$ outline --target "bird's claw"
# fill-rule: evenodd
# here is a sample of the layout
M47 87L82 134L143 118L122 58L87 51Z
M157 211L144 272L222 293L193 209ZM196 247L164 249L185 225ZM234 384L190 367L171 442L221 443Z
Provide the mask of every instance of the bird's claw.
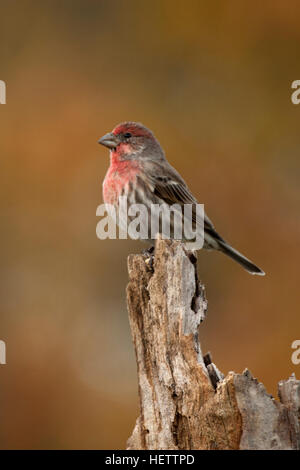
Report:
M155 248L156 247L152 246L150 248L143 250L143 255L146 256L145 263L149 269L149 270L154 271L154 252Z
M154 271L154 257L152 254L151 256L145 259L145 263L150 271Z

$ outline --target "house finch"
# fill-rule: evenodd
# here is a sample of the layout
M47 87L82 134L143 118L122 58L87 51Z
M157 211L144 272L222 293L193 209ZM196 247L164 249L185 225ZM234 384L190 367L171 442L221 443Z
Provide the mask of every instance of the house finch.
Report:
M134 204L144 204L150 212L150 204L166 204L170 206L178 204L182 207L187 204L192 204L194 208L197 202L179 173L167 162L163 149L151 131L141 124L133 122L124 122L115 127L112 132L105 135L98 142L110 149L110 165L103 184L103 192L104 202L117 208L119 203L119 196L126 196L129 205ZM205 214L204 219L204 248L218 250L227 255L240 264L251 274L264 275L265 273L248 259L232 247L218 234L209 218ZM193 223L195 221L195 210L192 214Z

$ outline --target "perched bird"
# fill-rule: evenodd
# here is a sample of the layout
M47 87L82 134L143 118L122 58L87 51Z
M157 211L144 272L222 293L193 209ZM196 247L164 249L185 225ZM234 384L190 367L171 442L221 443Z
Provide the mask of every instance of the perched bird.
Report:
M149 208L151 204L166 204L170 205L177 204L181 206L185 204L196 204L197 202L181 176L167 161L163 150L153 133L140 123L130 122L125 122L116 126L111 133L107 133L98 142L110 149L110 165L103 184L103 197L106 204L118 205L119 196L127 196L128 206L135 203L144 204ZM263 271L248 259L232 247L218 234L209 218L205 214L204 223L204 248L217 250L227 255L244 267L250 274L265 275Z

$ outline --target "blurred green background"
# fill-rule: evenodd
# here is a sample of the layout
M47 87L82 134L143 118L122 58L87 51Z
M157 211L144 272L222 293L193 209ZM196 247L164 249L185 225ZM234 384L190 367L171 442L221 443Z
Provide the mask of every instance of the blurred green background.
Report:
M96 140L122 120L140 121L153 130L166 151L169 160L180 172L223 236L266 271L266 278L250 276L232 261L216 253L199 252L199 276L206 286L209 305L208 317L199 330L203 351L210 350L218 367L226 374L230 369L240 373L246 366L275 395L277 381L287 377L294 371L300 377L300 367L291 363L291 343L300 336L299 294L300 176L300 107L291 103L291 82L300 78L300 4L295 1L175 1L69 0L57 1L2 0L0 4L0 79L7 83L7 105L0 105L1 195L1 301L0 338L7 343L7 365L0 366L0 448L124 448L138 414L136 367L127 316L125 297L127 278L126 258L129 253L140 251L145 247L134 241L101 241L96 238L96 208L102 201L102 182L109 163L108 153Z

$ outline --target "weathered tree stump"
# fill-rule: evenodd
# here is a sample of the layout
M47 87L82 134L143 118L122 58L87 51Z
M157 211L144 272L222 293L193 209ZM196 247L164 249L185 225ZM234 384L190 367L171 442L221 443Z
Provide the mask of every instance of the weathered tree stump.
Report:
M203 357L198 337L198 325L204 320L207 306L203 285L198 281L195 255L186 252L181 243L158 239L156 243L154 266L148 263L145 255L131 255L128 259L129 283L127 289L127 297L129 317L137 363L140 404L140 414L128 443L128 449L165 450L218 449L300 449L300 382L293 377L279 383L279 401L266 393L264 386L255 379L247 369L241 374L230 372L225 378L211 361L210 354Z

